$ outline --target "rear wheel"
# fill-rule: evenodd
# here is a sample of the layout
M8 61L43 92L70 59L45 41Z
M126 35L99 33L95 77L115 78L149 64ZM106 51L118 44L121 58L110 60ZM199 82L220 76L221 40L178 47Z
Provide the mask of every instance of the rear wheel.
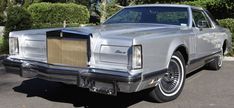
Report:
M218 70L222 67L224 54L223 51L223 49L221 49L221 53L216 57L215 56L214 60L207 64L208 68L209 69L214 70Z
M181 53L177 51L177 52L174 53L170 61L169 65L168 70L160 80L158 85L149 93L151 94L149 94L153 101L160 102L167 102L176 99L180 94L183 88L185 79L185 64L184 59Z

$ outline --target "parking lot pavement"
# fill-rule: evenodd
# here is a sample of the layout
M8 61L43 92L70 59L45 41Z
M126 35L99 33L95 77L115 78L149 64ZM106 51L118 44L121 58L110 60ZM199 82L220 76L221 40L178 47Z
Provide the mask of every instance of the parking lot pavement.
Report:
M233 81L234 73L234 62L224 62L224 65L222 69L218 71L213 71L203 70L197 71L192 74L186 79L186 83L183 91L180 97L172 102L162 103L155 103L151 102L143 96L143 92L127 94L121 93L116 97L97 94L88 92L88 90L76 88L75 86L66 86L58 83L46 81L38 79L30 79L22 78L17 75L6 73L0 65L0 108L70 108L74 107L101 108L105 107L112 108L122 108L126 107L135 108L234 108L234 79Z

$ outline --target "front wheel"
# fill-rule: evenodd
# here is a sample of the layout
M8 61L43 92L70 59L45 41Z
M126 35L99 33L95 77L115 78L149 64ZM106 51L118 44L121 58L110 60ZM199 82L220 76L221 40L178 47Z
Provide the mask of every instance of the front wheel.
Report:
M182 55L178 50L177 52L175 52L171 58L167 72L164 75L159 81L159 84L151 91L149 95L152 99L153 101L160 102L167 102L176 99L180 94L183 88L185 80L185 63L184 59Z

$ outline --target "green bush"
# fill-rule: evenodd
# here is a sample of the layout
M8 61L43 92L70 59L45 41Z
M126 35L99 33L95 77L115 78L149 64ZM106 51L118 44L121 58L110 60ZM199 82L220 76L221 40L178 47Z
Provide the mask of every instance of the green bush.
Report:
M32 25L31 15L30 14L26 9L16 6L17 7L9 7L9 9L7 11L7 18L5 26L5 31L4 36L7 38L9 34L9 32L14 31L28 29L30 29Z
M202 7L206 9L211 12L214 17L218 19L230 18L234 18L234 1L232 0L197 0L195 1L183 2L180 4L186 4L194 6Z
M220 25L224 27L229 29L232 33L232 44L233 42L232 46L234 49L234 19L228 18L227 19L223 19L218 21ZM233 51L232 54L229 55L234 55L234 53Z
M89 19L89 12L86 6L80 5L75 4L71 3L66 4L62 3L36 3L29 6L28 9L32 16L33 22L34 25L38 25L42 24L50 25L63 24L63 23L65 20L67 24L73 23L82 24L88 23Z
M5 40L3 36L0 36L0 54L8 54L8 43L6 39Z

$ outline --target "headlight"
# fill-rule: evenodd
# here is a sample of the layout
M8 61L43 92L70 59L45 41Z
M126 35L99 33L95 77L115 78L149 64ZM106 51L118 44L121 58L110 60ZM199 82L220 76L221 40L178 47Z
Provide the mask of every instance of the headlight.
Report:
M142 67L142 46L140 45L134 45L132 49L133 49L132 54L132 69L141 69Z
M19 52L18 38L16 37L10 37L9 40L9 53L12 55L18 54Z

